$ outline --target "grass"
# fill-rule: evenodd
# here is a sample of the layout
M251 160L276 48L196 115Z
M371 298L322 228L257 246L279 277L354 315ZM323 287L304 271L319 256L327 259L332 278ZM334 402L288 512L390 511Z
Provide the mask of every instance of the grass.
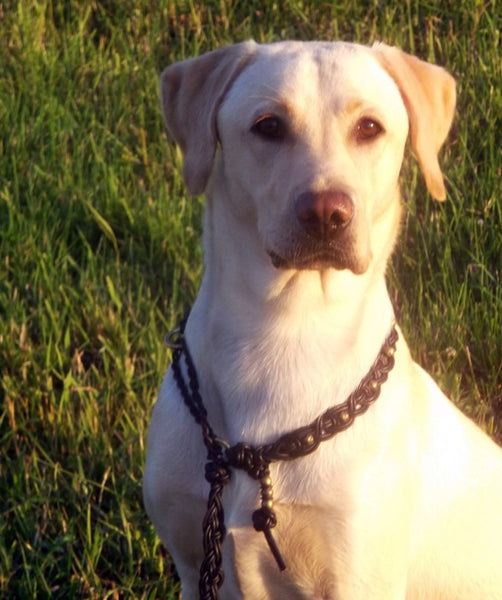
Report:
M252 36L257 40L339 38L369 43L380 38L448 67L459 80L459 110L453 133L442 158L449 189L448 201L440 206L429 200L413 160L408 161L403 172L407 216L389 276L393 297L414 355L436 378L453 399L494 437L502 438L501 332L502 274L501 154L502 138L501 8L495 0L378 2L370 0L336 2L291 0L283 3L213 1L93 0L5 0L0 6L0 429L2 456L0 467L0 591L3 598L177 598L178 587L169 562L144 513L141 498L141 481L148 417L169 358L162 339L194 297L201 273L200 224L203 200L187 198L180 175L181 156L164 135L158 101L157 74L169 62Z

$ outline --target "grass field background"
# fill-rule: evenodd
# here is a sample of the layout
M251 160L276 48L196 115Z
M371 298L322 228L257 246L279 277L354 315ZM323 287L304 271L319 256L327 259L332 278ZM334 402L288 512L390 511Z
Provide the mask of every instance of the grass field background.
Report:
M178 586L167 557L145 516L140 493L148 417L169 358L162 338L193 300L201 273L200 226L203 199L187 197L180 175L181 156L164 135L158 100L158 74L169 62L251 37L263 42L284 39L341 39L370 43L380 39L447 67L458 79L459 105L454 128L442 157L449 193L446 204L430 201L413 159L407 160L403 173L403 192L407 209L402 236L388 275L392 296L413 353L457 403L498 440L502 438L501 328L502 283L501 153L502 143L501 3L495 0L365 1L256 2L251 0L172 1L134 0L111 1L3 0L0 7L0 590L1 598L177 598Z

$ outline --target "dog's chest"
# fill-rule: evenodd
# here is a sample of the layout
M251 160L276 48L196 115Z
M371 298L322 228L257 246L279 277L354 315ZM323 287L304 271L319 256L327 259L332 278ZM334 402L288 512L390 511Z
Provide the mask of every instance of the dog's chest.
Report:
M224 560L228 567L228 597L235 598L237 588L244 598L276 599L286 597L291 600L304 600L316 598L330 599L336 597L337 570L344 562L343 551L337 544L339 537L337 530L340 517L333 508L299 505L278 505L277 510L278 523L273 534L286 565L286 570L280 571L267 545L263 535L248 527L230 527L226 538L224 550Z

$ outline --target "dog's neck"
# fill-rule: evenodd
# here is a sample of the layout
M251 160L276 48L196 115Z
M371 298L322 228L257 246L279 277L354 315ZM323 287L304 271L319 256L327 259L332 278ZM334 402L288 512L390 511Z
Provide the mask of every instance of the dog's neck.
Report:
M228 227L236 227L235 219L221 212L218 202L213 205L209 198L204 235L205 271L202 284L187 326L186 334L198 371L209 412L214 414L215 428L230 437L230 441L239 441L247 429L246 422L249 415L267 420L271 427L254 428L263 433L263 439L248 441L258 442L309 422L328 407L326 398L333 404L343 401L369 369L389 331L394 318L384 279L385 257L372 263L367 273L357 276L347 270L301 271L276 269L251 228L240 228L238 235L229 235ZM312 378L326 382L332 393L319 393L319 386L311 386ZM315 364L315 372L303 373L303 364ZM266 414L274 409L278 418L274 424ZM316 388L315 396L304 402L312 387ZM228 422L233 423L233 431L228 430Z
M373 223L374 239L384 240L383 248L372 243L373 258L366 273L357 276L348 269L302 270L276 269L257 234L257 225L252 214L240 215L232 208L245 202L231 202L223 189L210 190L207 199L203 240L205 272L196 304L203 304L202 311L209 330L203 327L204 335L211 335L211 327L220 332L230 328L234 337L260 335L259 330L273 331L279 336L284 326L289 338L295 330L301 339L329 336L334 342L348 330L354 335L362 329L365 336L381 333L383 340L393 317L392 308L387 294L384 276L387 260L393 248L393 239L401 213L399 200L393 202L394 209L388 210ZM305 330L313 332L311 336L306 335ZM379 315L373 314L379 306Z

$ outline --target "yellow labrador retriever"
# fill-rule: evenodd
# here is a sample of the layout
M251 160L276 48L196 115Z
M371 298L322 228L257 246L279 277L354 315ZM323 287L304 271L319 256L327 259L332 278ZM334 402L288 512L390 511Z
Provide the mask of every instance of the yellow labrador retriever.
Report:
M455 82L445 71L383 44L366 47L348 43L282 42L262 46L248 41L170 66L161 74L162 100L167 129L184 153L184 178L191 194L206 193L207 201L203 238L205 265L202 286L177 345L178 363L165 377L150 427L143 493L148 514L174 560L181 579L183 600L206 598L265 600L434 600L500 600L502 596L502 451L452 404L411 357L401 333L395 342L394 314L383 275L397 235L401 213L398 179L407 135L432 197L442 201L446 193L437 155L450 128L455 104ZM204 478L205 465L211 452L224 476ZM253 514L262 512L271 520L253 528ZM244 466L241 448L247 448L252 466ZM385 372L382 383L374 373L381 366ZM206 526L216 514L213 531Z

